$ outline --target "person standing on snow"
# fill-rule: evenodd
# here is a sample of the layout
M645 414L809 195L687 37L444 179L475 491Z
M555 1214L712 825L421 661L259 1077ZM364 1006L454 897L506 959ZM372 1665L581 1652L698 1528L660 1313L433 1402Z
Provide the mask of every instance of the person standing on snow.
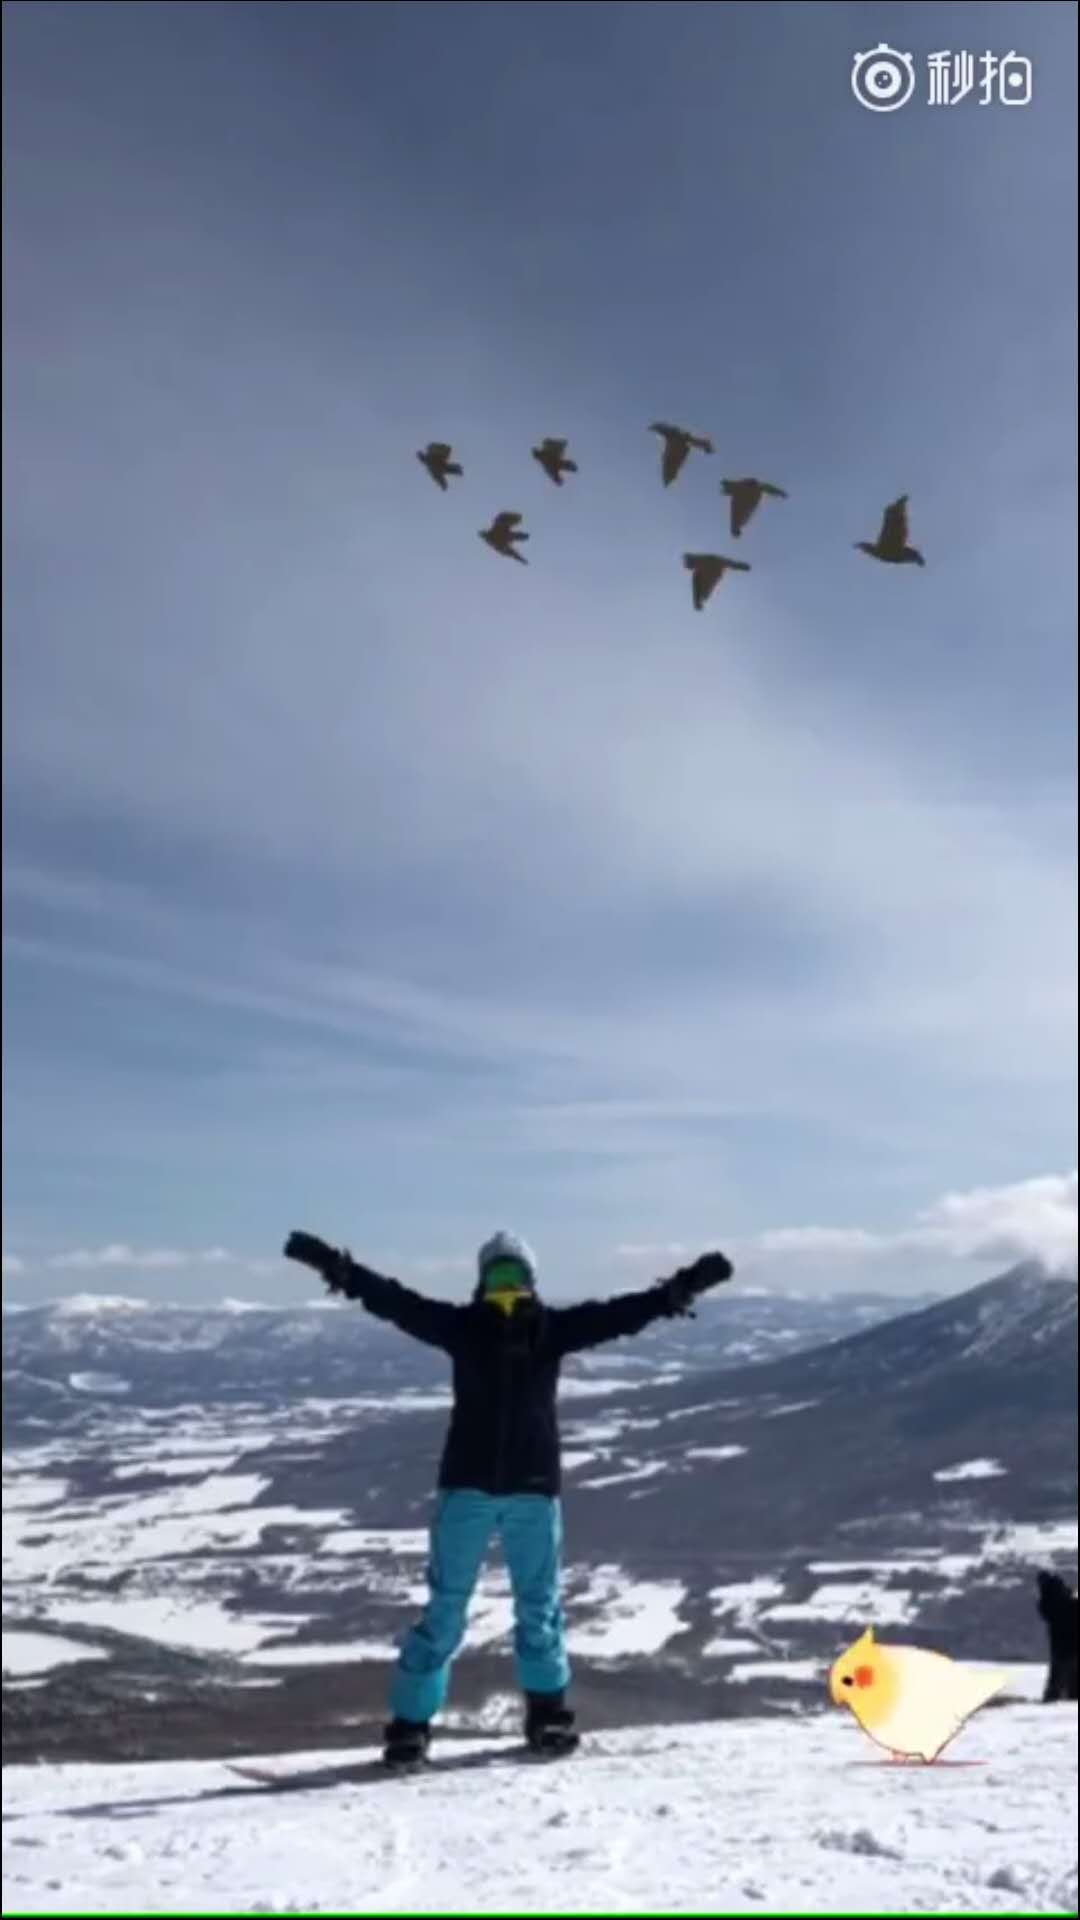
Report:
M432 1721L445 1702L452 1662L466 1631L467 1611L491 1538L499 1535L514 1597L516 1674L526 1701L526 1740L536 1752L569 1752L577 1738L565 1696L570 1679L560 1595L562 1533L560 1455L556 1400L560 1363L566 1355L638 1332L659 1318L688 1313L697 1295L733 1276L732 1263L714 1251L645 1290L566 1307L547 1307L538 1297L536 1261L524 1241L500 1231L479 1249L477 1285L468 1305L434 1300L354 1262L351 1256L306 1233L292 1233L284 1254L319 1271L331 1291L359 1301L373 1314L450 1356L453 1366L453 1407L439 1474L428 1571L430 1594L423 1616L403 1640L392 1687L384 1756L390 1766L410 1766L425 1759Z

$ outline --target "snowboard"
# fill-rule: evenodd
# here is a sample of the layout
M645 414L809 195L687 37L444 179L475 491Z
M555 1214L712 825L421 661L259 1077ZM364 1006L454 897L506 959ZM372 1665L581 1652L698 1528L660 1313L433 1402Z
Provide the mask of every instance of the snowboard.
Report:
M527 1765L544 1766L568 1757L578 1750L578 1737L538 1750L524 1743L465 1753L442 1751L406 1765L388 1766L380 1755L367 1760L308 1767L273 1767L242 1763L226 1763L230 1773L256 1787L279 1792L293 1792L348 1785L360 1786L382 1781L411 1779L423 1774L481 1770L501 1766Z

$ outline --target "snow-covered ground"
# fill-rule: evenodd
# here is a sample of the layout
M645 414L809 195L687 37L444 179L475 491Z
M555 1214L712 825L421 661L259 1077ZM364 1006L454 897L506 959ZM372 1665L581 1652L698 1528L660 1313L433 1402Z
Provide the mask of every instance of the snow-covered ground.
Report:
M995 1477L1001 1477L1006 1473L1006 1469L993 1459L979 1458L937 1470L933 1476L936 1481L946 1482Z
M242 1438L244 1463L249 1467L265 1440L258 1422L237 1417L228 1453L216 1451L227 1439L214 1419L178 1418L171 1431L117 1426L112 1490L77 1498L55 1470L61 1456L44 1447L37 1455L6 1454L4 1461L3 1573L7 1616L31 1634L39 1626L118 1631L184 1650L223 1654L280 1675L290 1668L362 1659L391 1662L397 1652L395 1627L342 1641L311 1631L317 1615L295 1603L287 1613L237 1597L257 1548L267 1593L363 1591L399 1609L401 1631L426 1599L427 1528L369 1528L351 1524L347 1509L258 1503L273 1487L267 1474L237 1470L237 1437ZM568 1566L564 1580L570 1650L597 1660L657 1652L686 1626L679 1612L687 1590L680 1582L639 1581L619 1566ZM506 1571L497 1561L484 1571L469 1618L467 1648L510 1642L514 1612ZM295 1409L287 1433L290 1444L308 1440L314 1419L340 1421L358 1405L308 1400ZM596 1477L594 1486L654 1478L661 1463L631 1458L621 1472ZM261 1543L270 1528L285 1528L301 1536L294 1552L270 1554ZM152 1472L168 1484L141 1492L132 1482ZM606 1456L603 1448L576 1456L582 1462ZM114 1585L121 1569L127 1575L120 1591Z
M526 1774L514 1763L474 1771L466 1757L505 1744L487 1738L452 1745L427 1777L280 1795L242 1786L220 1762L15 1767L4 1769L4 1907L24 1912L309 1911L822 1912L1077 1912L1077 1709L1020 1704L982 1711L953 1749L969 1766L900 1769L882 1762L848 1715L839 1710L804 1717L607 1733L590 1738L576 1759ZM281 1769L326 1764L328 1755L278 1759Z
M694 1460L705 1460L724 1461L745 1455L748 1449L741 1445L732 1444L718 1447L693 1447L685 1449L685 1457Z
M591 1478L577 1483L583 1488L593 1490L634 1481L652 1478L669 1470L667 1461L650 1461L628 1460L623 1470L616 1473Z
M815 1620L843 1622L862 1617L871 1620L878 1627L906 1624L913 1616L911 1592L882 1587L870 1581L857 1582L834 1582L821 1586L805 1601L769 1606L761 1611L760 1618L768 1622Z
M4 1677L34 1675L47 1672L58 1666L89 1658L98 1659L105 1657L100 1651L61 1636L41 1634L33 1631L8 1630L3 1633L2 1654Z
M152 1469L169 1483L144 1492L132 1484L143 1461L118 1462L113 1491L74 1497L49 1460L43 1474L10 1455L5 1459L3 1558L5 1605L12 1626L119 1631L176 1648L228 1655L282 1674L290 1667L361 1658L390 1662L399 1636L426 1598L427 1531L424 1527L364 1528L349 1509L259 1503L273 1485L264 1473L235 1470L236 1456L216 1455L205 1432L183 1430L160 1438ZM778 1658L792 1629L823 1621L853 1632L868 1621L897 1628L912 1623L914 1596L904 1571L933 1571L956 1593L981 1570L1019 1560L1030 1566L1076 1550L1076 1521L973 1530L971 1550L811 1562L811 1572L824 1577L808 1597L788 1598L785 1580L766 1576L709 1590L717 1630L703 1651L711 1661L746 1652L745 1636ZM658 1651L686 1629L688 1587L638 1578L627 1568L569 1563L564 1587L572 1650L602 1660ZM513 1608L505 1569L496 1561L482 1575L465 1642L472 1649L510 1640ZM334 1631L318 1631L320 1596L363 1591L383 1606L376 1626L335 1646ZM597 1488L620 1481L653 1484L662 1464L630 1457L620 1472L589 1475L584 1484ZM738 1448L700 1449L718 1475L740 1471ZM268 1552L263 1539L270 1528L284 1528L298 1537L293 1551ZM264 1583L256 1593L242 1590L255 1563ZM285 1612L273 1601L297 1593Z
M683 1627L679 1609L686 1597L686 1587L678 1581L631 1582L618 1565L595 1567L590 1573L586 1587L575 1592L573 1604L568 1603L567 1652L598 1660L613 1659L628 1655L658 1653Z

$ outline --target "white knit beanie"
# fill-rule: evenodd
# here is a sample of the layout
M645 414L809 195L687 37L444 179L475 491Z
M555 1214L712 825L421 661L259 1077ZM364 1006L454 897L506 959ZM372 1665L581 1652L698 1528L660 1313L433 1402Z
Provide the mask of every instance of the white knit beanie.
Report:
M478 1254L478 1278L482 1281L487 1268L499 1259L516 1260L524 1267L535 1285L537 1278L536 1256L524 1240L509 1231L501 1230L490 1237L480 1248Z

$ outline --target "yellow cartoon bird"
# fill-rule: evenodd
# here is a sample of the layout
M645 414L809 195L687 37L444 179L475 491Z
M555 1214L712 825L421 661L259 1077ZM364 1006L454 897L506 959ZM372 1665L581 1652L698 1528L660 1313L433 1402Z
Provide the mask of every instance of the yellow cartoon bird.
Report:
M869 1628L834 1664L829 1674L829 1691L834 1704L848 1706L865 1732L896 1759L934 1762L979 1707L1001 1690L1010 1677L1006 1672L968 1669L939 1653L901 1645L881 1646L874 1640L873 1629Z

